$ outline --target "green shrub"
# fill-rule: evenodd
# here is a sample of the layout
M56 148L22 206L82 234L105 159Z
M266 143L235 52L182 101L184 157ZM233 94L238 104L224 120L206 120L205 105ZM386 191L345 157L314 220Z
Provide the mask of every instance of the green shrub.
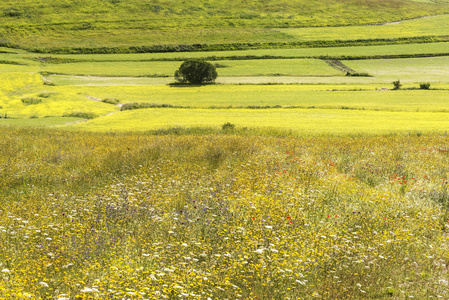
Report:
M87 119L93 119L98 117L98 115L94 113L93 113L76 112L72 113L64 114L63 117L73 117Z
M346 76L357 77L371 77L373 76L369 74L364 72L348 72L347 71Z
M110 104L116 105L121 102L120 101L120 100L113 98L106 98L102 100L102 102Z
M151 108L181 108L178 106L174 106L170 104L166 104L148 103L145 102L141 103L128 103L124 104L121 108L121 111L128 110L140 109Z
M430 88L430 83L420 83L420 89L429 90Z
M235 124L233 124L229 122L225 123L222 126L222 130L234 130L235 128Z
M393 90L398 90L402 87L402 83L401 85L399 78L397 81L392 82L393 86L394 86Z
M3 15L6 17L16 17L18 18L22 16L23 14L24 13L20 10L15 8L8 8L3 11Z
M37 95L39 96L37 97L42 98L48 98L56 93L47 92L43 92Z
M27 98L22 98L21 100L24 105L32 105L41 103L42 101L41 99L32 97L25 97Z

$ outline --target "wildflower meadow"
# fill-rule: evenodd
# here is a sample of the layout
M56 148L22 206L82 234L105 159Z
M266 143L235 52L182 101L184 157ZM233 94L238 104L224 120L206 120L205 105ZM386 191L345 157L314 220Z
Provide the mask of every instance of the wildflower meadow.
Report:
M411 299L449 298L448 274L449 248L448 137L443 135L423 136L331 137L284 138L280 137L213 135L193 136L91 133L44 129L16 129L4 127L0 133L0 193L2 201L0 219L0 299L375 299Z

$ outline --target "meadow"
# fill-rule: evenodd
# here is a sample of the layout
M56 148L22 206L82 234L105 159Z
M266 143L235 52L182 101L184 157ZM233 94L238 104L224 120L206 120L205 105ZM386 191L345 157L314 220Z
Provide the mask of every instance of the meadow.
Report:
M254 1L246 2L224 1L197 1L188 5L182 1L165 1L111 0L107 1L95 0L85 3L77 1L47 1L25 0L18 3L14 1L1 1L0 6L0 28L1 44L22 48L46 50L69 48L89 48L108 47L111 52L113 48L152 45L210 43L214 44L290 42L307 39L311 40L351 38L377 36L393 38L435 35L446 35L447 18L439 16L421 20L406 26L391 26L381 29L382 33L371 32L369 27L345 35L339 27L351 25L364 25L383 24L402 20L449 14L449 4L445 1L421 1L403 0L389 1L369 0L361 2L329 0L321 1L289 0L280 4L272 1ZM294 28L323 27L324 31L320 34L313 30L304 32Z
M0 294L2 298L61 299L92 299L115 298L138 299L225 299L313 299L371 299L447 298L448 292L449 214L447 180L449 172L446 136L291 138L221 135L188 136L132 134L103 134L50 130L4 128L1 132L1 171L0 258Z

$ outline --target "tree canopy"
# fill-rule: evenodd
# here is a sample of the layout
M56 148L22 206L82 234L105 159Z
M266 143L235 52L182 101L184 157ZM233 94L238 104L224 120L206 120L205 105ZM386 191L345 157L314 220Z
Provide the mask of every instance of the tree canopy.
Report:
M183 62L180 67L175 73L175 80L180 83L197 84L209 84L214 82L217 77L216 67L212 64L203 60L194 59Z

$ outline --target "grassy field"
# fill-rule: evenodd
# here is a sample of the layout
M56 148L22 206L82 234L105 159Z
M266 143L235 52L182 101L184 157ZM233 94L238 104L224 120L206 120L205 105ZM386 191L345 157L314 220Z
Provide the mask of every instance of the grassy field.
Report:
M426 134L445 133L449 128L449 121L447 117L447 113L371 111L323 109L218 109L141 109L137 110L125 111L89 121L72 125L66 128L99 132L133 132L175 128L211 128L215 130L220 129L222 125L229 122L234 125L240 130L252 132L274 132L278 131L282 134L288 132L293 135L332 136L378 135L387 134Z
M388 81L394 80L395 78L405 82L417 82L421 81L436 82L447 81L444 79L449 78L449 56L444 57L424 58L396 59L389 59L350 61L345 61L344 63L351 68L353 68L360 72L367 72L375 77L376 79Z
M448 83L437 85L431 84L431 90L418 90L419 84L405 84L403 88L411 88L397 91L379 91L380 88L393 88L393 84L342 84L332 85L328 84L316 85L233 85L225 84L191 87L180 87L163 85L153 86L106 86L102 85L94 86L81 85L57 86L45 85L38 75L15 73L8 73L2 76L4 82L10 82L10 88L15 90L9 92L6 84L0 98L0 115L6 115L16 118L44 117L49 116L61 116L79 112L90 113L100 116L115 112L121 114L119 106L102 101L106 99L116 99L120 104L135 103L149 103L182 107L210 109L211 108L253 108L283 107L282 111L288 111L288 107L346 110L350 109L376 111L435 112L445 112L449 111L447 100ZM70 77L69 83L74 79ZM113 76L112 83L116 80ZM88 77L84 79L90 82ZM433 89L439 87L444 89Z
M3 83L0 93L0 116L12 118L35 118L68 116L92 118L115 113L111 116L76 125L75 127L90 130L97 128L126 131L164 129L168 128L173 120L179 121L179 126L186 128L201 126L219 128L224 122L231 122L241 127L258 128L267 127L311 134L329 134L335 128L335 134L358 134L363 131L372 134L385 133L387 127L394 124L390 121L384 121L387 112L405 112L392 116L404 121L415 112L423 113L410 118L413 122L395 127L391 132L409 131L444 132L447 126L442 115L436 115L428 127L420 120L431 120L432 113L448 112L447 91L449 85L446 66L448 61L446 57L427 58L343 61L347 65L359 71L368 72L375 77L316 77L321 78L332 78L340 84L236 85L225 84L191 87L173 87L165 85L148 85L151 78L142 78L100 77L50 76L45 79L34 73L4 73L1 79ZM254 84L261 74L269 82L276 78L283 80L291 78L297 82L306 82L310 77L270 77L270 72L290 70L304 73L332 71L340 73L319 60L282 60L254 60L220 61L222 65L233 65L219 70L234 70L234 80L242 82L247 79ZM190 108L194 110L171 110L163 109L151 110L151 115L157 111L158 121L149 126L148 110L133 113L120 111L120 106L102 101L106 99L116 99L120 105L131 103L143 103ZM120 69L115 62L97 62L99 69L91 68L90 73L101 72L113 75L117 72L138 74L143 69L133 68L137 62L132 62L128 69ZM212 108L264 108L264 110L223 110L223 118L212 118L208 121L201 117L190 117L218 114L219 110L210 110ZM319 126L313 126L313 122L322 122L322 109L335 111L331 113L338 121L338 125L326 122ZM63 67L67 71L83 65L87 71L90 63L47 64L51 67ZM402 91L377 91L382 88L393 89L392 80L400 79L404 84ZM353 126L357 113L360 119L366 118L360 130ZM417 90L420 82L431 82L431 90ZM173 78L154 78L159 84L171 82ZM176 64L180 62L148 62L148 64ZM305 108L299 114L287 107ZM130 127L120 125L131 120L135 123ZM285 68L267 62L282 62ZM251 77L245 77L241 72L253 73ZM55 86L46 84L50 81L59 84ZM29 125L39 121L23 121ZM194 109L210 109L208 114L203 111ZM233 77L223 77L224 83ZM298 121L299 116L308 122ZM282 120L283 113L289 116ZM53 124L43 120L42 124ZM9 120L1 124L10 124ZM376 117L380 121L375 124Z
M4 48L0 54L0 72L38 72L80 75L92 75L112 78L52 76L47 76L52 83L63 85L157 85L170 83L174 72L182 61L162 61L166 60L182 60L182 58L209 57L218 65L218 83L232 84L243 83L276 83L367 84L386 84L398 79L410 84L425 81L436 83L447 83L447 56L432 57L449 53L449 43L422 44L344 47L308 49L277 49L237 51L139 54L81 55L56 55L35 54L22 51L12 53ZM327 56L341 58L359 58L355 61L342 61L357 72L366 72L374 77L332 78L336 75L344 75L345 73L334 69L317 59L303 59L300 57L324 57ZM410 56L410 59L373 59L371 58L396 57L401 55ZM431 57L412 58L418 55L427 55ZM137 77L134 80L127 77ZM236 75L240 78L231 78Z
M363 46L341 47L300 48L288 49L269 49L247 50L221 51L195 52L148 53L134 54L102 54L92 55L80 54L72 55L62 54L56 56L65 59L86 61L126 61L130 60L134 61L157 60L173 59L180 60L191 58L212 58L218 60L222 60L231 57L242 58L254 56L263 58L264 56L294 58L329 56L333 56L337 57L344 56L357 56L361 57L365 56L386 55L409 55L424 54L435 55L449 53L449 42L441 42L439 43L427 43L413 44L391 45ZM11 57L25 57L24 52L20 56L14 55L2 56L0 53L0 57L7 59ZM35 57L39 55L30 53L26 57Z
M198 87L143 86L131 86L107 87L103 86L93 87L50 87L51 91L62 94L66 91L72 94L83 93L84 96L91 96L102 99L110 98L117 99L122 103L143 102L165 104L194 108L264 106L280 106L287 107L291 106L341 109L341 107L372 110L409 111L423 111L436 112L449 111L449 104L447 100L448 90L410 90L388 91L377 91L373 85L270 85L214 85ZM361 91L357 89L367 89Z
M390 45L338 47L305 48L283 49L268 49L246 50L222 51L192 52L145 53L115 54L38 54L16 49L0 47L0 60L5 61L10 61L35 66L46 67L45 61L38 61L39 57L46 59L51 57L54 61L48 60L46 64L55 63L86 62L123 62L130 61L141 62L157 60L175 60L180 61L191 58L201 58L217 60L264 58L270 57L277 58L318 58L323 56L340 57L348 56L361 57L407 55L427 55L431 56L445 54L449 53L449 42L436 42L434 43L417 43L397 45Z
M432 82L447 81L449 69L449 59L446 57L374 60L343 61L347 66L358 72L365 72L376 77L370 81L375 82L389 82L398 78L408 82L430 81ZM327 65L324 61L309 59L287 59L265 60L248 60L220 61L218 70L219 76L227 77L232 76L342 76L346 74ZM59 74L110 76L132 77L147 76L159 77L163 76L172 77L175 71L179 68L180 62L87 62L81 63L57 64L45 67L47 72Z
M368 137L348 138L284 138L222 135L194 136L155 136L139 134L128 135L3 128L0 132L0 193L2 200L0 219L0 270L0 294L1 298L62 299L102 299L106 298L147 299L226 299L299 299L414 299L448 298L447 266L449 262L448 150L447 136Z
M314 35L295 30L285 32L276 28L323 26L341 26L367 24L381 24L394 21L449 13L449 3L445 1L434 2L405 0L387 1L369 0L361 2L329 0L321 1L289 0L280 4L270 1L237 2L233 1L200 1L187 5L182 1L140 1L136 0L122 1L108 1L94 0L87 3L55 0L48 1L26 0L19 3L15 1L1 1L0 6L0 32L2 43L31 48L98 47L136 46L154 44L167 44L214 43L293 41L298 37L315 39L328 38L327 33ZM390 29L385 30L390 36L413 36L428 35L429 23L434 26L443 25L441 19L431 21L425 20L400 30ZM368 31L354 33L353 36L368 35L372 32ZM332 36L339 35L337 28ZM442 28L440 34L448 35Z
M264 76L277 74L282 75L303 75L332 76L345 75L342 73L332 68L322 61L314 59L284 59L280 60L239 60L231 61L223 60L219 62L220 67L218 71L221 76ZM175 72L179 67L182 62L161 62L157 61L147 62L143 62L122 61L120 62L90 62L47 65L44 69L50 73L62 74L85 75L108 76L156 76L165 76L172 77Z
M367 39L367 37L374 39L378 38L387 39L402 37L432 36L447 35L447 29L449 25L449 15L443 15L441 16L435 16L427 18L424 18L394 22L388 24L369 26L336 27L324 28L300 28L296 29L292 28L284 29L280 29L281 32L294 37L300 40L348 40Z

